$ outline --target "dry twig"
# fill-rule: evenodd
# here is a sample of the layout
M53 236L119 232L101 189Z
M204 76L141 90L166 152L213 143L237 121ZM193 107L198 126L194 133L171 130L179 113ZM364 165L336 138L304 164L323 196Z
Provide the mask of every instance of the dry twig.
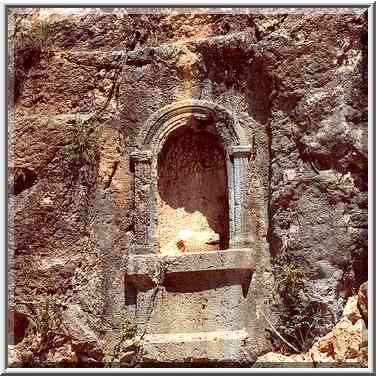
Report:
M278 337L291 348L297 353L301 352L294 346L285 339L276 329L267 318L261 309L259 307L259 311L262 315L271 328Z

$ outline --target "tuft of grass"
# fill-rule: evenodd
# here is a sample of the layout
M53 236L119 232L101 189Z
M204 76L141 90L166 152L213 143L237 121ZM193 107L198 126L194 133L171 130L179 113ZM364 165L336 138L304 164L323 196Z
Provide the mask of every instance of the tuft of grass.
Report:
M115 315L115 319L114 319L116 327L120 334L120 338L123 340L121 341L134 339L137 333L137 323L129 319L125 313L117 313L119 314Z
M118 359L120 354L125 351L133 351L134 355L130 361L130 364L136 364L138 361L139 354L142 344L141 338L137 335L138 329L137 323L127 317L126 313L121 312L114 315L114 320L115 328L117 332L118 342L114 347L110 355L110 367L116 367L118 363Z
M39 314L36 318L36 325L37 331L41 333L42 337L51 338L57 335L64 335L64 332L62 323L62 319L58 303L47 297L44 301L40 302L37 308Z
M51 32L51 28L49 23L47 21L43 20L39 20L39 21L35 23L32 27L32 29L30 35L31 39L35 41L36 42L46 42Z
M285 289L291 289L292 291L296 291L296 289L302 286L305 278L306 278L306 274L303 268L300 266L292 262L282 265L281 272L282 272L280 282L280 284L285 286Z
M277 289L281 292L282 291L289 293L294 293L300 289L304 287L304 282L308 277L304 267L294 262L282 257L277 257L272 259L272 262L275 276L276 276Z
M29 324L27 335L21 343L21 347L32 351L35 357L38 357L48 350L54 347L61 341L65 341L67 337L67 333L63 323L63 319L61 311L62 307L61 303L50 297L47 297L41 300L35 300L26 304L32 314L28 314ZM36 338L40 338L37 341Z
M84 177L87 181L95 175L98 158L99 146L98 148L100 133L99 129L94 129L90 121L85 121L81 116L76 115L75 119L71 122L69 127L70 135L70 143L65 148L66 159L68 163L67 169L69 174L76 176L80 170L84 175Z
M309 274L302 265L296 263L283 257L279 257L272 260L274 272L276 280L276 288L278 293L282 299L283 303L281 307L279 307L281 324L278 329L282 336L302 352L306 351L310 348L317 337L323 334L322 332L332 325L332 316L325 304L312 299L308 291L307 283L309 278ZM284 351L282 343L280 350Z

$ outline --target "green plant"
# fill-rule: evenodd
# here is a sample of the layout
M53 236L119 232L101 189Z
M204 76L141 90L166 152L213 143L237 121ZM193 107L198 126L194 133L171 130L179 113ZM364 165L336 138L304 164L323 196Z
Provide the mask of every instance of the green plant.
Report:
M47 40L50 33L50 25L47 21L43 20L39 20L38 22L33 25L30 35L31 39L32 39L37 42L44 42Z
M141 336L137 335L138 331L138 327L136 322L129 319L126 313L120 312L114 316L114 320L113 320L117 334L118 341L109 354L110 358L110 366L116 366L116 362L119 362L119 357L122 353L127 352L133 352L132 358L128 360L128 363L133 364L137 364L140 351L142 345L142 341Z
M282 273L282 277L279 282L284 285L286 289L290 289L295 292L297 288L301 287L306 276L304 269L300 266L296 264L292 263L283 264L281 269Z
M307 351L311 346L318 335L322 334L322 328L326 329L331 321L332 317L325 304L312 299L308 291L307 282L309 278L309 274L304 267L284 257L281 257L272 259L274 272L276 280L276 289L282 300L282 304L278 309L280 313L280 319L281 323L278 328L278 332L288 341L301 351Z
M122 312L115 315L115 319L114 320L116 327L120 334L120 339L125 340L134 339L136 335L137 331L137 323L129 319L126 314Z
M74 119L71 121L69 129L70 137L69 144L65 146L66 154L66 158L68 162L68 172L74 176L77 176L79 170L82 169L87 179L95 175L95 168L97 164L98 154L98 146L100 133L97 128L94 129L90 121L85 120L77 114Z
M299 289L301 289L304 285L304 280L308 277L304 267L284 257L277 257L272 259L272 261L275 277L276 275L276 282L277 288L280 292L284 291L288 293L295 293Z
M32 351L36 360L42 354L47 350L56 346L67 340L67 333L64 326L61 311L63 306L57 301L51 297L47 297L40 300L35 300L31 302L21 302L28 308L29 312L28 316L29 324L26 336L22 342L21 347Z
M325 305L319 302L308 300L310 299L305 299L305 300L297 302L295 306L289 308L292 308L289 314L285 317L288 322L287 326L283 326L283 331L285 335L299 347L301 351L307 351L312 345L318 333L317 332L318 328L327 326L328 319L327 314L327 309Z
M36 307L35 325L37 332L39 332L45 341L49 342L56 336L64 336L65 334L63 324L63 320L61 314L61 309L60 304L51 298L47 297L46 299L37 303L35 307Z

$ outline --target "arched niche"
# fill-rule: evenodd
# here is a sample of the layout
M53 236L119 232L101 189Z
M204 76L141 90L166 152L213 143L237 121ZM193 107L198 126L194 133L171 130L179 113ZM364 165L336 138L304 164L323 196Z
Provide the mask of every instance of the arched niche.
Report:
M169 134L158 156L158 172L156 196L157 200L157 234L160 254L172 254L180 252L223 250L229 248L229 217L226 154L220 138L216 133L213 124L209 122L203 122L190 119L185 126L180 127Z
M160 160L166 147L174 140L178 140L179 133L187 135L205 132L212 137L210 143L215 139L222 151L226 172L226 194L228 215L226 215L227 239L228 248L246 248L251 245L247 230L246 215L244 208L244 191L248 159L251 149L229 112L219 105L210 102L198 100L188 100L174 103L162 109L151 116L142 128L138 137L136 150L131 154L131 159L134 165L135 181L135 207L136 211L135 230L135 243L131 249L131 253L136 254L159 253L159 241L158 236L160 232L158 218L158 200L161 194L159 190L158 183ZM184 137L180 140L184 143Z

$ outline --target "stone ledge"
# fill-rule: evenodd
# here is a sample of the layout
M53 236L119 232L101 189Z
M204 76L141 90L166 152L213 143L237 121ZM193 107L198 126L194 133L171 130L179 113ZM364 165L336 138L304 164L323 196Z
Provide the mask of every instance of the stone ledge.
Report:
M249 275L255 268L255 251L247 247L242 249L232 249L221 251L199 252L188 252L175 255L148 254L146 255L130 255L127 259L125 267L125 277L127 282L142 290L149 289L156 285L161 284L166 276L180 273L207 272L234 271L239 278L239 283L243 283L247 280Z
M242 345L247 336L246 330L235 330L233 331L219 331L209 332L187 333L158 334L145 336L143 346L143 362L152 362L191 363L219 362L224 363L239 363L242 359Z
M228 270L229 269L241 269L254 270L254 252L250 249L228 249L230 250L202 252L188 252L176 255L171 255L157 256L163 260L163 262L165 273L177 273L195 271Z
M164 273L174 273L196 271L223 270L232 269L245 269L254 270L255 266L255 260L254 262L255 252L251 249L245 248L243 249L232 249L219 251L197 252L187 252L174 255L149 254L147 255L130 255L126 267L126 271L128 275L137 274L149 274L145 267L151 264L163 264Z

